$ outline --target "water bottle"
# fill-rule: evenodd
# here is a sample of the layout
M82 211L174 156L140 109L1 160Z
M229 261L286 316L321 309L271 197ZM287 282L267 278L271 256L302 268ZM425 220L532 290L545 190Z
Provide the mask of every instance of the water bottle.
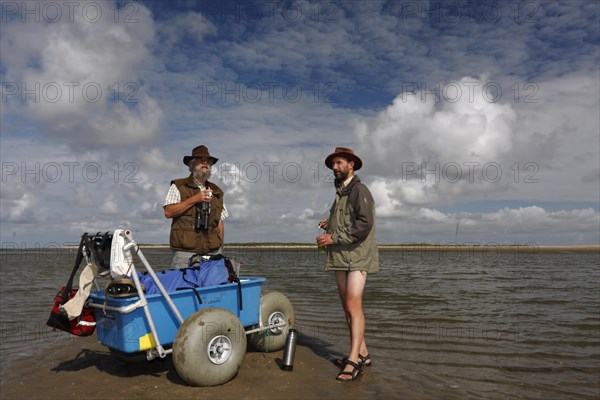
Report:
M286 341L284 350L282 366L282 370L287 371L293 371L293 363L298 335L296 329L289 329Z

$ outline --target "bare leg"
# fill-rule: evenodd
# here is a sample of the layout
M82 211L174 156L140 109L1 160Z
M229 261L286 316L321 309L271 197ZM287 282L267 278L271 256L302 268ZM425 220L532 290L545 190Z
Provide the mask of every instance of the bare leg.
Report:
M336 271L336 279L339 293L346 316L346 319L349 327L351 343L351 350L348 359L358 364L359 360L359 354L364 355L368 354L366 343L364 338L365 328L365 319L362 304L362 298L367 276L366 272L356 271ZM344 371L350 372L353 367L347 366Z

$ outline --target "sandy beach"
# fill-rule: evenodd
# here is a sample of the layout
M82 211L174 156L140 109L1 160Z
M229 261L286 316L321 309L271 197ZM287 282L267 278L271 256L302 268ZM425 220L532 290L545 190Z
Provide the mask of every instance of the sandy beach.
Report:
M164 359L136 364L126 364L115 359L106 348L91 339L77 338L56 344L33 357L17 360L8 371L4 371L1 392L1 399L64 399L68 398L107 399L196 399L200 398L237 399L307 399L370 398L367 387L361 386L362 382L348 383L338 382L334 379L337 369L325 355L319 353L324 350L307 343L301 337L296 352L293 372L286 372L279 369L283 351L271 353L247 352L238 375L231 381L221 386L200 388L188 386L177 374L170 356ZM368 380L369 371L365 370L363 381Z

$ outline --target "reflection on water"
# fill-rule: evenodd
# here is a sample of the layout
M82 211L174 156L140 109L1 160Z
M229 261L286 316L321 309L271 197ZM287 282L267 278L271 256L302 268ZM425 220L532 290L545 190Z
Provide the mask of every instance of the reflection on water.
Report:
M444 398L506 398L510 397L539 398L591 398L600 396L600 262L598 254L558 254L403 252L382 251L380 255L381 272L369 275L364 300L367 323L367 338L374 364L361 387L368 392L386 397L399 393L415 392L426 398L439 398L441 391ZM332 274L323 271L324 254L313 251L271 249L255 250L237 248L228 253L243 263L242 275L267 277L266 288L283 292L294 304L302 341L314 347L317 354L330 357L347 355L348 334ZM66 283L74 258L73 252L61 250L1 252L0 359L3 372L13 358L30 354L46 344L61 341L96 340L89 338L73 338L45 327L52 300L59 288ZM154 267L170 265L170 250L148 249L143 252Z

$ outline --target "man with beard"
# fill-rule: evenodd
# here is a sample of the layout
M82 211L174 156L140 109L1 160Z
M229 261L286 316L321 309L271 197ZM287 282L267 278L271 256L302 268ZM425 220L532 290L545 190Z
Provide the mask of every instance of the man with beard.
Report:
M202 145L193 149L191 156L184 156L183 163L188 166L191 173L189 177L172 181L163 207L165 217L172 219L170 238L170 247L173 251L173 257L172 268L185 268L189 266L190 258L197 254L210 256L221 254L224 236L224 227L223 222L228 214L223 202L223 191L216 185L208 180L211 175L211 167L219 160L210 155L207 147ZM196 217L201 217L199 223Z
M365 318L362 305L362 297L368 273L379 271L379 261L375 230L375 205L369 190L354 173L362 167L362 161L350 148L338 147L326 158L325 163L328 168L332 169L335 176L336 198L331 208L329 218L321 220L319 226L327 231L316 237L318 245L327 247L327 256L325 264L325 271L335 271L336 281L349 329L350 335L351 349L347 358L335 360L336 364L341 367L336 379L343 381L354 381L362 375L362 368L372 364L365 340Z

